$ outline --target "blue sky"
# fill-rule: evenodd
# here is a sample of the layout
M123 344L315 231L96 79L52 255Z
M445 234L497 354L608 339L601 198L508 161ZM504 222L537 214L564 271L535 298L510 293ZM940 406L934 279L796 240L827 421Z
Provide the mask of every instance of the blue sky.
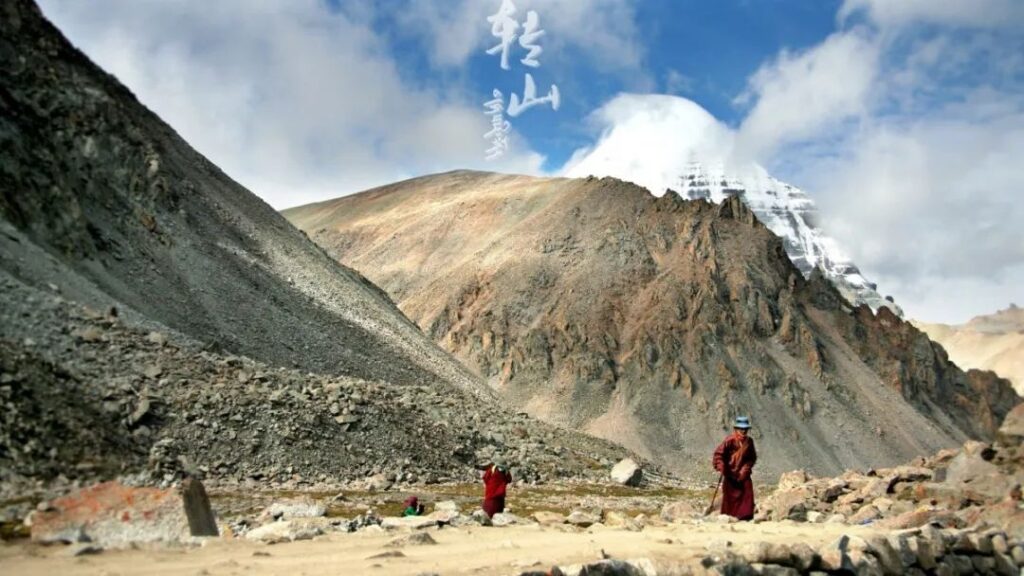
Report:
M1024 305L1024 172L1018 160L1024 156L1024 1L1013 0L514 0L520 23L528 10L536 10L543 30L541 68L532 71L542 96L554 82L563 96L559 111L538 106L513 119L509 151L495 162L484 160L489 124L483 106L493 88L522 94L522 51L513 53L511 72L484 51L495 42L486 18L498 10L501 0L167 0L39 0L44 12L76 44L230 175L277 208L331 198L410 177L459 168L534 174L560 174L569 160L587 154L617 123L646 112L644 95L674 94L703 107L735 144L734 154L758 162L778 178L805 188L819 205L822 225L862 270L917 318L955 322L1017 302ZM641 95L624 108L620 93ZM643 137L636 142L638 161L644 161Z
M477 48L459 69L433 65L418 39L405 33L396 21L401 18L403 2L384 2L385 9L376 13L372 26L386 36L400 57L396 60L403 75L418 84L446 87L452 85L485 99L494 87L508 93L522 90L523 72L531 72L539 84L538 91L555 82L563 95L560 110L525 114L514 122L514 128L529 140L531 147L547 157L542 169L553 172L562 166L574 151L593 142L593 132L583 124L588 115L621 91L677 94L697 101L721 121L735 125L742 119L742 108L733 101L746 87L747 79L767 59L784 49L803 50L820 42L835 29L838 0L749 0L745 1L653 0L636 3L634 28L643 41L638 70L631 72L613 68L610 72L587 57L588 46L583 42L546 47L538 71L515 63L508 72L499 67L497 58ZM542 1L533 6L538 15L548 39L557 39L560 29L547 23ZM359 12L350 2L332 2L332 7L342 12ZM479 21L480 33L491 41L488 22ZM480 3L496 9L501 1ZM516 53L521 57L525 51L516 46ZM519 9L520 21L525 10Z

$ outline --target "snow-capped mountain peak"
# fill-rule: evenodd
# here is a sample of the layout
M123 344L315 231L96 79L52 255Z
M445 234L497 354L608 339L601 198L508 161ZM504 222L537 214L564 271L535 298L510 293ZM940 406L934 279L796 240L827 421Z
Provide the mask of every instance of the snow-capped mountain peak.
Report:
M766 226L783 239L789 257L805 277L818 267L853 305L865 303L875 309L885 305L902 316L900 308L877 292L876 285L868 281L832 238L824 234L817 224L817 211L813 201L803 190L774 178L761 166L753 162L739 160L733 156L734 133L692 101L672 96L621 95L601 109L596 117L608 127L595 148L578 153L566 172L569 177L612 176L636 183L658 197L670 190L686 199L704 199L718 203L731 196L739 196Z

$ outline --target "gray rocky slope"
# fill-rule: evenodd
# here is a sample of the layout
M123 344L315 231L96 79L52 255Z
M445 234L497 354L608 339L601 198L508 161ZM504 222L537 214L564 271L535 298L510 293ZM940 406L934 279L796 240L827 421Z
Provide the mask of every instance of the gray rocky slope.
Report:
M194 150L115 79L99 70L43 19L34 5L21 0L2 5L0 65L0 217L26 237L9 245L2 264L8 272L33 284L56 283L70 296L100 306L114 304L235 353L243 353L271 363L406 383L428 380L479 389L476 379L419 333L382 292L357 273L334 262L265 203L231 179Z
M559 431L503 409L482 383L420 332L383 293L359 274L335 262L273 210L198 154L117 82L70 45L29 0L18 0L0 4L0 414L0 480L91 478L147 470L162 478L187 468L226 478L271 481L343 481L381 472L405 479L464 479L473 475L471 465L498 452L517 462L520 476L534 480L561 470L570 475L604 474L601 464L626 454L608 443Z

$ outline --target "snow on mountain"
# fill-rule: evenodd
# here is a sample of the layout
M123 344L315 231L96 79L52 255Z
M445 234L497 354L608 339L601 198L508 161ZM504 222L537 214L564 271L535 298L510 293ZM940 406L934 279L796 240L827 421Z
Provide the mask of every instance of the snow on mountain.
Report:
M847 299L856 304L866 303L874 309L887 306L902 316L902 310L889 299L883 298L835 242L818 227L816 205L803 190L773 178L761 165L737 158L734 152L734 133L693 101L673 96L622 94L595 113L595 119L606 128L600 140L593 148L578 151L564 171L568 177L609 176L633 182L660 196L670 190L687 199L705 199L718 203L731 196L739 196L766 226L783 239L788 255L806 277L818 266Z

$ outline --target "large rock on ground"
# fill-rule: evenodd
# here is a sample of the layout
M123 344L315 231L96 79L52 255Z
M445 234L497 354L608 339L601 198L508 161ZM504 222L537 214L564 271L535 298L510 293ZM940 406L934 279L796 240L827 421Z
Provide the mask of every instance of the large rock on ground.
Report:
M996 438L999 443L1005 446L1020 446L1024 437L1024 402L1013 408L1006 416L1001 426L997 432Z
M777 487L778 490L786 490L806 484L809 480L807 473L803 470L794 470L780 475Z
M285 520L270 523L251 530L245 536L249 540L271 544L311 539L323 533L323 527L314 523L297 520Z
M566 516L559 513L548 511L535 511L532 516L535 521L542 525L549 525L564 524L566 521Z
M497 513L492 516L491 520L492 526L499 527L507 526L524 523L520 517L510 513Z
M438 520L430 516L409 516L405 517L387 517L382 520L381 527L385 529L420 529L434 527L438 527Z
M622 460L613 467L610 474L612 480L620 484L628 486L637 486L641 483L643 475L642 469L634 460L627 458Z
M584 528L588 527L594 524L600 523L602 519L602 510L579 508L572 511L566 519L567 523Z
M778 491L764 504L764 511L770 519L779 521L788 519L798 521L805 521L808 510L813 508L812 504L813 494L811 490L802 486Z
M57 499L31 516L31 540L44 543L89 541L105 548L127 546L138 543L172 543L191 542L195 536L209 536L217 534L212 511L199 481L192 479L180 489L161 489L149 487L129 487L116 482L101 483Z
M700 515L700 511L691 503L681 499L680 501L672 502L665 504L660 511L660 517L667 522L674 523L680 522L692 519Z
M297 518L312 518L326 516L326 507L310 498L305 497L298 499L275 502L270 505L260 514L260 518L264 520L287 520Z

